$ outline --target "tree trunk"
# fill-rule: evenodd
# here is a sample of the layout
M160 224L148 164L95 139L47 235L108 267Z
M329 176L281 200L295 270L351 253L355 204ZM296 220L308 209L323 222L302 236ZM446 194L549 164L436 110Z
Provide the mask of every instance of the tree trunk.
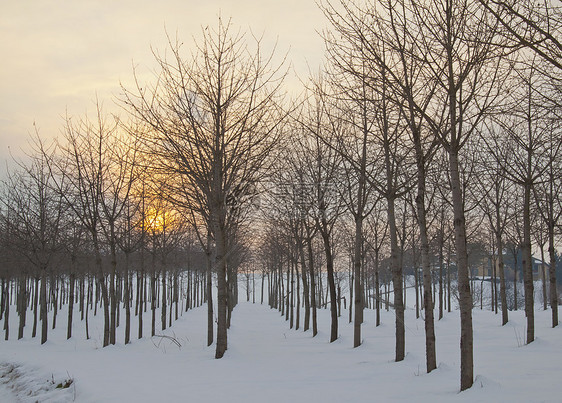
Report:
M500 280L500 297L502 308L502 326L508 323L508 312L506 290L505 272L504 268L503 249L503 244L500 232L496 231L496 241L498 248L497 268L499 272ZM497 214L499 211L499 205L497 208Z
M312 313L313 338L318 334L317 316L316 289L314 266L313 252L312 245L312 239L309 235L307 243L308 255L310 278L310 293Z
M68 314L67 327L67 339L70 339L72 336L72 329L73 315L74 303L75 283L76 279L75 278L75 273L74 268L75 262L75 258L73 255L71 265L72 265L70 274L69 279L70 283L69 300Z
M227 268L226 261L226 246L224 230L218 221L214 226L214 231L216 247L217 288L217 337L215 358L218 359L222 358L227 349L227 318L228 300Z
M361 266L362 258L361 253L363 237L363 209L361 208L363 195L363 190L360 183L360 189L358 192L359 203L358 212L355 217L355 229L354 252L354 263L353 267L354 279L354 306L355 310L354 321L354 342L353 347L355 348L361 345L361 325L363 321L363 293L361 281Z
M376 327L380 326L380 316L381 300L380 291L379 268L379 254L378 247L375 252L375 294L376 300L375 304L376 312Z
M165 330L166 328L166 324L167 302L167 273L165 267L162 268L161 279L161 283L162 287L161 292L161 330Z
M387 198L388 206L387 212L389 225L389 231L391 246L391 265L394 301L395 317L395 361L399 362L403 360L405 356L405 334L404 313L402 279L403 275L400 263L398 239L395 215L395 200L392 198Z
M24 329L26 321L27 303L27 296L26 279L21 277L19 281L18 302L19 325L18 332L18 340L22 339L24 334Z
M33 302L33 310L34 314L33 317L33 321L32 338L36 337L37 332L38 314L39 289L39 286L40 280L38 275L35 279L34 295Z
M539 273L541 281L542 286L543 308L546 311L548 308L547 285L546 287L546 273L544 267L545 258L544 255L544 245L540 245L541 259L541 263L539 267L540 273Z
M425 327L426 341L426 368L428 373L437 368L436 361L436 356L435 341L433 301L431 292L432 284L429 251L429 243L427 233L425 202L425 165L421 152L421 144L417 146L418 169L418 193L415 200L417 209L418 223L420 232L421 252L422 268L423 272L424 294Z
M549 271L549 275L550 301L552 313L552 327L556 327L558 324L558 294L557 290L556 267L556 260L554 242L554 226L552 222L549 226L549 258L550 262Z
M455 240L457 258L458 280L459 302L461 322L461 338L460 342L461 358L461 391L470 388L473 383L473 339L472 316L472 298L470 289L465 219L463 198L459 170L458 154L450 149L449 154L452 199L453 203Z
M47 268L43 267L40 269L41 273L41 278L40 301L40 318L42 326L41 340L41 344L44 344L47 340L48 325L47 320L47 289L46 285L47 281L46 269Z
M3 290L3 294L5 295L4 302L4 322L5 340L8 341L9 339L9 322L10 304L9 285L9 281L6 281L5 286ZM43 342L43 340L41 344L45 343Z
M131 322L130 301L130 287L131 289L129 278L129 253L125 253L124 278L124 294L125 316L125 344L130 344L130 326Z
M109 292L110 300L110 344L115 345L116 341L117 313L117 297L115 281L117 272L117 263L115 239L113 234L114 230L113 228L111 229L112 235L112 239L110 240L111 260L110 284L110 288Z
M334 265L331 244L329 239L329 235L326 231L322 231L322 235L326 260L327 279L328 281L330 302L331 324L330 338L330 342L337 340L338 334L338 326L337 303L337 299L334 275Z
M525 312L527 320L527 333L526 344L530 343L534 341L534 291L532 267L531 242L530 203L531 205L531 186L526 183L524 190L523 223L522 263L523 267L524 275L525 305Z
M211 237L209 236L207 237L206 260L207 268L206 273L207 280L206 282L207 304L207 346L211 346L213 344L214 336L213 306L212 289L212 273L211 250Z
M137 300L138 308L138 331L137 336L140 340L143 336L143 316L144 306L146 303L144 291L146 287L144 269L144 264L141 260L141 269L140 273L137 277L137 284L138 296ZM143 259L143 256L140 257Z
M303 242L301 237L298 241L298 246L301 263L301 269L303 286L304 296L303 294L304 302L304 309L305 311L303 327L303 332L309 330L310 326L310 309L310 297L309 286L306 273L307 273L306 266L304 251L304 247Z

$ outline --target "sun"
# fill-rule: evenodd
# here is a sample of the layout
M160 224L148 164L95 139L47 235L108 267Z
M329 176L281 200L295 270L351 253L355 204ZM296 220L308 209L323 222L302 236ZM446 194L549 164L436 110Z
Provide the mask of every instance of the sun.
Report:
M145 220L145 226L149 229L154 232L163 232L167 228L169 228L172 220L171 217L171 212L164 210L152 208L147 212Z

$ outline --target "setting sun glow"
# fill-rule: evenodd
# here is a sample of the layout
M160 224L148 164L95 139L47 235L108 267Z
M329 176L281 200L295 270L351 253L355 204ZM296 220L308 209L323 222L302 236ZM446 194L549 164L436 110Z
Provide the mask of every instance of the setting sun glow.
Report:
M171 226L172 220L172 213L169 211L154 209L155 208L148 210L145 220L145 227L150 230L154 232L162 232Z

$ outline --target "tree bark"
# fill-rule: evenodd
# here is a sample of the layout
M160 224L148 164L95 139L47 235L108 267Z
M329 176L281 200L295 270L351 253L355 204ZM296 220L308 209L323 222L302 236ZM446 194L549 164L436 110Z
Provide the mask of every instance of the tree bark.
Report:
M524 189L523 223L522 263L524 274L525 304L525 311L527 322L526 343L528 344L534 341L534 291L532 267L531 242L530 203L531 204L531 184L525 184ZM531 169L530 164L527 169Z
M559 319L558 318L558 294L557 290L556 267L556 260L554 242L554 227L551 223L549 226L549 258L550 262L549 271L549 285L550 301L552 313L552 327L558 326Z
M472 316L472 299L470 287L468 261L464 207L459 170L458 154L453 150L449 150L449 154L451 185L454 217L454 224L455 242L457 257L458 283L460 315L461 319L461 337L460 341L461 359L461 391L470 388L473 383L473 339Z
M391 246L391 265L394 301L395 317L395 361L402 361L405 357L405 334L404 311L403 299L402 272L402 268L400 264L398 239L395 215L395 202L394 198L387 198L388 208L387 212L389 224L389 231Z

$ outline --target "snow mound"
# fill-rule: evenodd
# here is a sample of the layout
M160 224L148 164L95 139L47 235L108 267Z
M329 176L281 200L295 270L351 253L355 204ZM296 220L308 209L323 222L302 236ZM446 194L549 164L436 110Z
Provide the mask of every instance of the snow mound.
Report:
M491 379L481 375L477 375L474 380L474 382L472 388L478 389L476 388L495 389L501 389L501 384Z
M4 390L0 394L3 401L12 397L14 401L25 403L29 402L32 403L39 401L45 403L62 403L74 401L75 393L75 387L73 379L69 376L65 378L44 375L37 370L27 366L11 363L0 363L0 388Z

